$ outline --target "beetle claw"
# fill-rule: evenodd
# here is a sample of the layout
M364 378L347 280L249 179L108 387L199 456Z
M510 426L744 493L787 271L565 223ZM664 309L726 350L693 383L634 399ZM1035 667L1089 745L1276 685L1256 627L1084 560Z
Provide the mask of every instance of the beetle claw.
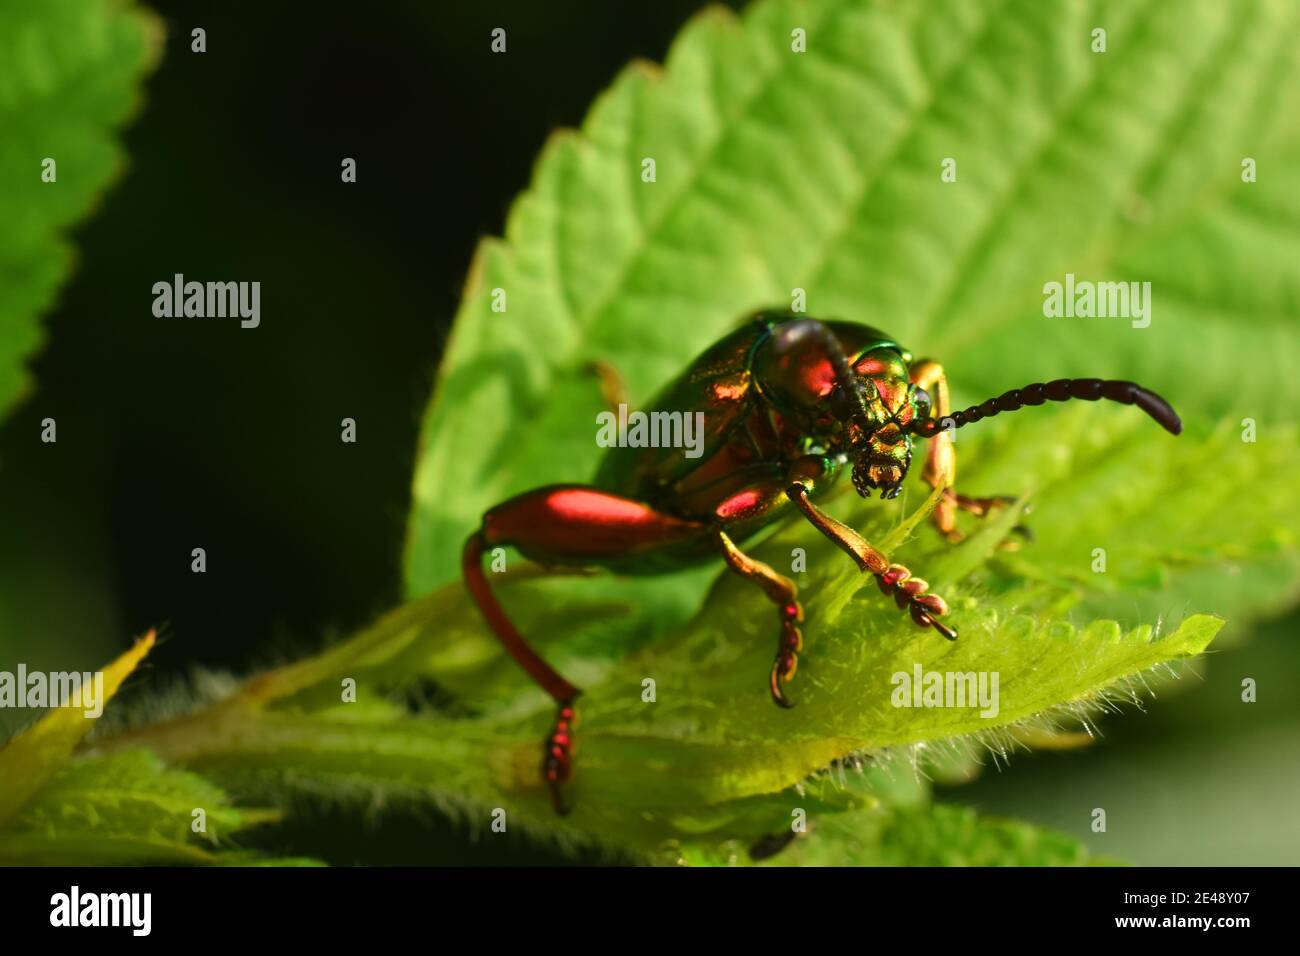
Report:
M798 641L797 628L793 639L787 630L783 629L782 645L774 659L769 678L769 687L773 701L779 706L786 709L792 708L795 704L785 695L784 686L793 677L797 667L797 652L792 645Z
M779 706L785 709L790 709L794 707L794 703L784 694L783 683L788 678L783 678L781 674L782 661L779 655L771 668L769 685L772 699Z
M558 781L548 777L548 785L551 795L552 802L555 813L559 816L564 816L568 815L572 808L564 798L562 785Z
M780 611L782 624L779 644L769 677L769 686L772 698L777 705L787 709L795 706L784 693L783 687L795 674L798 664L798 656L803 648L802 633L798 626L803 611L797 602L792 602L781 607Z
M958 632L953 628L943 623L936 618L930 616L930 625L948 640L955 642L958 638Z

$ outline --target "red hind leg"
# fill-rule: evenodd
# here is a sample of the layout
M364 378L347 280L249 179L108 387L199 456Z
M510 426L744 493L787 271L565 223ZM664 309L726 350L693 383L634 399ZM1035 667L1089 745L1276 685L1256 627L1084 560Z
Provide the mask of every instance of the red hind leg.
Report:
M497 601L482 567L482 555L488 548L510 544L530 558L554 565L584 565L610 563L690 540L700 535L703 526L658 512L641 502L582 486L547 486L521 495L490 510L484 517L483 526L465 542L462 559L463 578L489 626L511 656L556 702L559 712L546 740L542 772L558 813L567 812L560 791L572 773L574 702L581 691L556 671L529 646Z
M490 627L508 652L541 687L557 701L558 711L553 727L544 744L543 777L550 789L557 814L567 812L561 798L561 786L571 775L571 753L574 716L573 703L580 691L544 661L527 643L500 606L483 571L481 558L487 544L482 531L470 535L465 544L462 557L463 579Z

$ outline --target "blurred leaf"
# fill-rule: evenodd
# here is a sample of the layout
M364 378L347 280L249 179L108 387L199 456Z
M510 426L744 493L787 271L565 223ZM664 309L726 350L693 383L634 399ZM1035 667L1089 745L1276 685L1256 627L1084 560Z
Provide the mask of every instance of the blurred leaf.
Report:
M1128 625L1159 618L1174 623L1193 610L1211 610L1241 624L1284 611L1300 595L1300 511L1294 507L1300 470L1300 435L1294 425L1274 426L1256 441L1243 442L1239 427L1227 422L1212 432L1195 423L1176 441L1152 432L1147 421L1100 405L1069 408L1060 414L996 422L975 440L961 445L959 483L980 492L1035 493L1032 512L1025 519L1036 537L1033 546L995 556L986 583L995 591L1036 580L1073 588L1081 598L1080 615L1113 615ZM1093 571L1097 549L1104 551L1105 573Z
M1010 773L987 773L974 788L952 796L999 815L1020 817L1077 837L1094 852L1117 856L1141 866L1290 866L1300 857L1300 816L1293 811L1300 778L1296 741L1300 739L1300 652L1295 640L1300 614L1263 626L1249 641L1227 653L1210 653L1197 661L1203 674L1184 679L1178 696L1158 688L1158 701L1143 716L1106 728L1106 739L1088 751L1013 762ZM1093 832L1093 809L1104 806L1110 823L1105 833ZM1247 676L1258 684L1256 698L1247 699L1242 685Z
M1089 862L1087 851L1080 843L1066 836L1015 821L982 818L968 808L939 805L874 812L866 811L829 817L772 862L776 865L829 866L1077 866Z
M221 790L196 775L166 768L153 754L137 750L105 757L77 760L65 766L0 834L0 864L65 864L69 865L184 864L249 861L248 855L219 853L219 843L234 831L279 819L279 813L234 808ZM204 833L194 834L195 810L204 811Z
M1300 310L1300 60L1300 7L1286 0L1168 2L1113 0L1061 4L1019 0L943 0L916 6L858 0L764 0L738 20L715 9L698 16L676 39L663 71L633 63L596 102L579 132L555 135L508 219L504 240L486 240L474 261L424 429L407 550L407 593L419 596L456 575L458 546L486 508L530 486L589 478L600 454L592 436L601 401L585 363L607 359L624 373L633 403L643 402L747 311L806 290L809 313L876 323L946 364L960 403L1027 383L1071 374L1136 379L1166 395L1191 423L1254 417L1266 432L1300 408L1300 346L1293 332ZM1149 329L1122 319L1049 319L1042 316L1043 285L1068 273L1095 281L1151 281L1153 308ZM1091 52L1091 30L1108 29L1107 53ZM941 182L940 161L957 159L958 182ZM1242 182L1242 158L1258 162L1258 183ZM794 27L807 30L807 53L791 52ZM507 312L490 311L493 289L506 290ZM641 181L642 158L656 160L656 182Z
M138 105L140 81L157 60L162 30L149 14L118 0L43 0L39 3L8 2L0 6L0 169L0 221L6 225L0 249L0 413L5 415L27 386L23 363L37 348L42 337L36 319L53 304L58 288L72 269L73 253L63 236L72 224L84 217L121 163L121 152L110 135ZM43 161L56 160L56 181L43 182ZM86 318L104 322L105 315Z
M0 751L0 865L90 865L255 863L261 856L244 852L219 852L218 842L232 832L279 819L276 811L235 808L222 790L199 776L165 767L155 754L133 749L107 756L72 759L73 751L95 722L78 707L53 707L35 726L15 736ZM152 631L103 671L103 704L107 703L154 645ZM195 840L195 810L203 811L202 836Z
M12 738L0 751L0 778L6 785L0 792L0 827L4 827L32 796L42 788L67 761L78 744L93 725L93 719L85 715L86 708L77 706L52 707L34 726ZM102 699L97 702L101 707L107 703L154 645L156 635L151 631L102 671Z

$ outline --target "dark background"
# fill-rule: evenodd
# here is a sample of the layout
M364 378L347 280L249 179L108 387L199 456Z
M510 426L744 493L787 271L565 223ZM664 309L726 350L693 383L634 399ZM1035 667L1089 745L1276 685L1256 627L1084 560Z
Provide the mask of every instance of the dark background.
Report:
M148 682L164 685L198 666L239 672L299 653L368 622L401 599L400 564L418 430L470 258L481 237L501 233L509 203L528 183L535 158L552 129L579 125L592 100L633 56L662 59L674 34L700 4L681 0L636 5L572 0L388 4L284 4L151 2L167 31L161 64L147 82L139 113L121 137L126 161L119 178L72 237L78 265L45 323L48 344L31 365L38 385L0 431L0 659L39 669L81 668L119 654L132 636L161 625L164 643L150 656ZM308 849L333 861L428 862L432 845L449 862L553 861L512 847L462 844L435 821L397 812L376 832L344 808L322 808L332 845ZM200 281L261 281L261 326L242 330L236 320L154 318L152 286L178 273ZM285 830L271 841L284 852L302 852L309 833ZM58 444L40 444L40 421L57 419ZM340 419L358 421L358 444L340 442ZM489 51L494 27L508 30L505 55ZM342 158L357 160L357 183L340 182ZM190 572L194 547L206 548L207 574ZM192 53L190 30L207 31L207 53Z
M380 17L365 4L152 3L168 28L163 61L147 84L142 111L124 135L127 168L74 239L80 264L46 323L49 344L33 364L38 388L0 432L0 514L7 532L0 560L17 569L2 614L16 634L57 631L69 661L92 649L105 657L132 635L162 623L171 637L150 659L159 671L198 665L243 669L365 623L400 598L399 568L418 428L470 258L480 237L501 232L510 202L528 183L535 156L553 128L578 125L593 98L632 56L662 59L673 36L699 3L618 4L570 2L394 4ZM179 272L192 279L261 281L261 327L241 330L237 321L154 318L151 287ZM33 448L46 415L58 420L58 444ZM340 419L357 419L358 444L340 442ZM507 29L507 53L490 53L491 29ZM339 181L343 157L358 161L357 183ZM190 52L190 30L207 30L207 53ZM194 547L207 549L207 574L189 570Z
M385 5L261 3L152 3L168 29L162 61L122 142L128 162L100 205L72 237L79 263L46 324L48 343L33 364L37 387L0 431L0 667L21 660L34 669L80 669L109 660L148 627L162 626L164 637L141 681L161 686L197 666L239 672L294 656L365 623L400 600L400 562L418 429L470 257L480 237L501 232L510 202L527 185L535 157L552 129L579 124L593 99L633 56L658 60L698 4L688 0L404 3ZM1293 759L1275 770L1285 733L1274 742L1185 694L1106 725L1107 741L1085 754L1019 756L1010 769L943 797L1058 827L1089 841L1094 850L1142 863L1270 862L1300 843L1294 824L1283 835L1269 829L1300 782ZM313 819L262 835L270 849L346 862L563 862L546 851L492 840L476 845L430 815L393 809L378 824L348 808L323 807ZM198 280L262 282L262 326L246 331L236 321L154 318L152 285L179 272ZM1206 680L1216 700L1232 700L1239 674L1267 674L1294 661L1295 617L1267 629ZM1261 778L1258 821L1205 816L1216 786L1240 787ZM1113 838L1094 840L1075 798L1085 781L1116 808ZM506 55L489 52L490 30L501 25L509 35ZM58 444L39 443L41 419L58 420ZM344 416L358 420L358 444L339 441ZM343 157L358 161L358 183L339 181ZM192 28L207 29L207 53L189 51ZM189 571L194 547L207 551L207 574Z

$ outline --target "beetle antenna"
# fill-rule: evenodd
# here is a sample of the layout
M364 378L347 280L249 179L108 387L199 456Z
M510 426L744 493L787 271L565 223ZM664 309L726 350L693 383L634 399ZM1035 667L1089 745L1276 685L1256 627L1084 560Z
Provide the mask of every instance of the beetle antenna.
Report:
M939 418L930 417L912 420L909 430L928 439L949 428L955 429L984 418L1030 406L1038 406L1049 400L1061 402L1076 399L1096 401L1102 398L1139 407L1170 433L1179 435L1183 425L1176 412L1161 396L1130 381L1106 381L1098 379L1061 379L1046 383L1037 383L1009 391L998 397Z

